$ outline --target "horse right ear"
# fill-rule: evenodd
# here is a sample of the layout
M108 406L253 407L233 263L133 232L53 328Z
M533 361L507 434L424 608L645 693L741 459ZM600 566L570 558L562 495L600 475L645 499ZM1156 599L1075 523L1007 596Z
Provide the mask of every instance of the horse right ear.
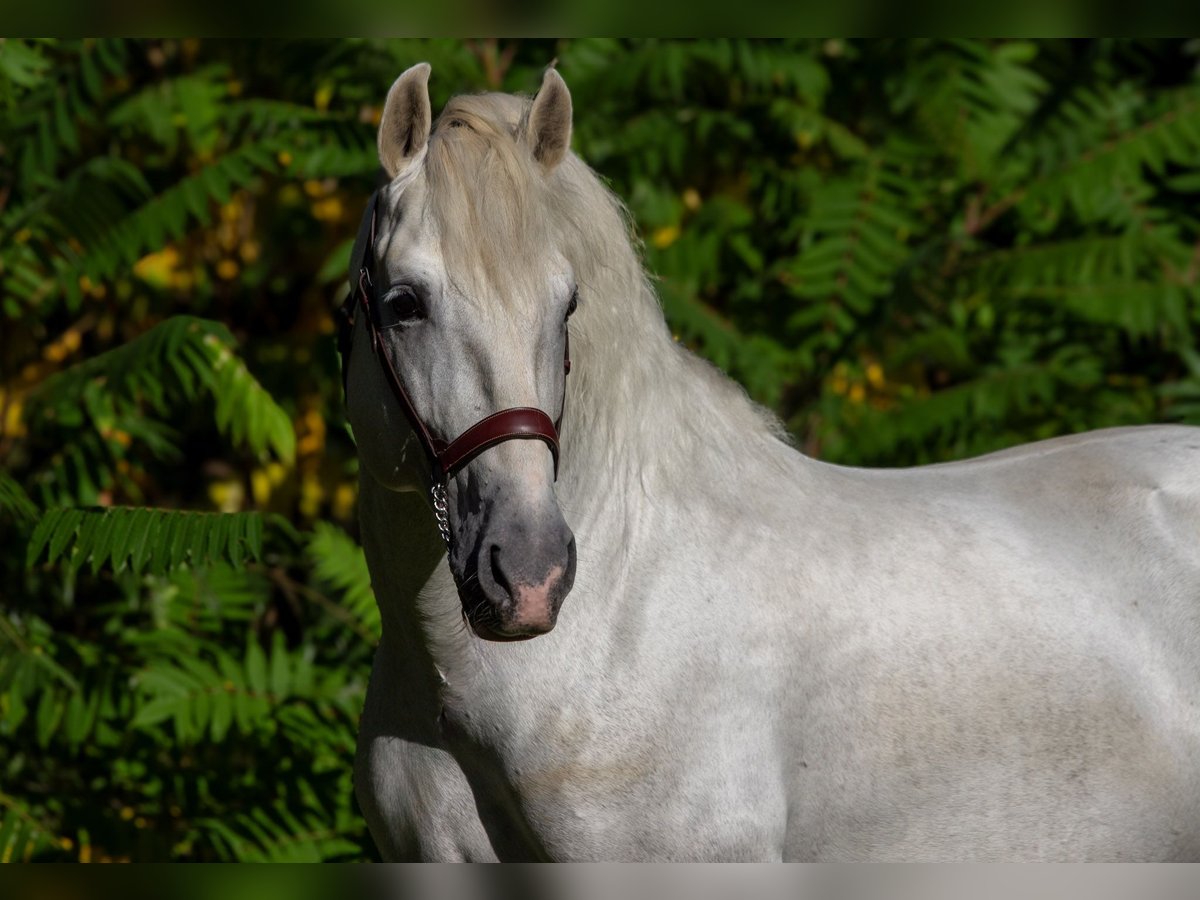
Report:
M429 137L431 125L431 109L428 88L428 81L431 70L430 64L422 62L413 66L400 75L389 90L378 130L378 151L380 162L390 178L394 180L425 147Z
M544 71L542 83L527 113L523 126L525 138L533 153L534 157L546 172L552 171L569 151L572 123L572 103L570 93L563 79L554 68L553 63Z

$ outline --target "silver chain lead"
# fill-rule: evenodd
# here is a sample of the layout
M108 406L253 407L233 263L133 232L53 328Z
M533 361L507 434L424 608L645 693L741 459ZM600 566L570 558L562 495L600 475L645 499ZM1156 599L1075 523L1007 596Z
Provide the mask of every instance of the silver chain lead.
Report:
M447 548L450 549L450 533L448 515L448 504L445 484L435 483L431 489L431 499L437 525L442 538Z

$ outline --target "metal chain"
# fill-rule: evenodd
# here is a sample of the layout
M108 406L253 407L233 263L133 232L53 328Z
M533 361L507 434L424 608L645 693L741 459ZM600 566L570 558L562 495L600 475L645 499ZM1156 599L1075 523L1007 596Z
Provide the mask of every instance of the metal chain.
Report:
M448 515L448 505L446 485L442 483L435 483L431 489L431 497L435 518L439 531L448 550L451 543Z

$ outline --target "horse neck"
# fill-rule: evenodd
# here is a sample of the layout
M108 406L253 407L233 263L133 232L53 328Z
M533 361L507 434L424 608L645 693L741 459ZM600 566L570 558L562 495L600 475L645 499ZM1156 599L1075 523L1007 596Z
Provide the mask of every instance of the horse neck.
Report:
M679 345L670 335L657 302L638 267L634 275L609 285L610 295L592 298L572 335L574 359L562 432L562 463L557 491L569 519L625 518L650 506L664 512L688 503L701 494L711 497L739 490L757 474L778 476L798 455L782 441L782 430L770 415L753 404L741 387Z

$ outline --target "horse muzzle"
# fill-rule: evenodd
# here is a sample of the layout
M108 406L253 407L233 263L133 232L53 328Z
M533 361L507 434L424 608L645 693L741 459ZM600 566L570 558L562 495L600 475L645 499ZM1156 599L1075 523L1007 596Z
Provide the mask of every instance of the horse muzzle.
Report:
M484 540L468 568L469 574L457 583L464 619L478 637L493 641L511 641L528 639L551 631L556 624L559 611L573 584L576 564L575 538L559 516L558 528L551 528L536 541L500 535L497 540Z

